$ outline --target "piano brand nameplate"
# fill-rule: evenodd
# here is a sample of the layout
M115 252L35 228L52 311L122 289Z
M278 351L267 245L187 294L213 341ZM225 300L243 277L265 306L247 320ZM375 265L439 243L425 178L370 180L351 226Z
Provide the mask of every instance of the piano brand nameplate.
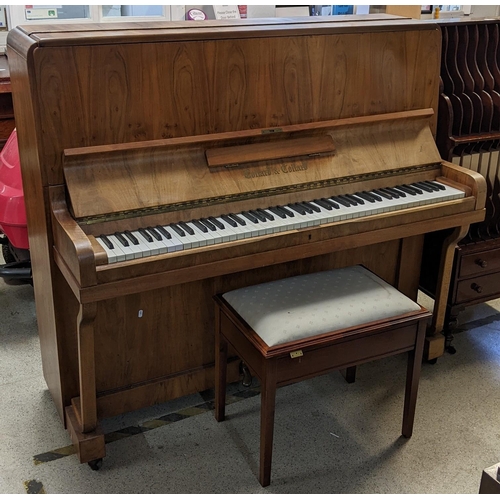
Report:
M248 179L259 177L265 177L273 175L289 174L295 172L305 171L308 170L308 163L306 159L302 161L298 161L293 163L289 162L279 162L272 167L268 167L263 170L245 169L243 172L243 176Z

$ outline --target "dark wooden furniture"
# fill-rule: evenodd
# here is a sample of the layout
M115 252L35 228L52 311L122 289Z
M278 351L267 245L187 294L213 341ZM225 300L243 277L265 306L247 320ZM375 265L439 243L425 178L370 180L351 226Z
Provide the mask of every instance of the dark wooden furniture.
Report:
M500 462L483 470L480 483L479 494L500 494Z
M225 418L226 376L228 346L232 347L243 361L259 379L261 383L260 456L260 470L259 481L263 487L270 485L276 388L284 386L336 370L347 369L350 376L348 382L353 382L356 365L408 351L408 360L402 431L402 435L408 439L412 435L427 319L432 315L423 308L395 316L387 308L387 317L341 329L336 328L335 314L339 307L335 298L320 297L318 303L328 303L331 314L323 332L312 335L307 333L307 325L298 325L302 338L269 346L261 336L259 328L253 329L248 323L248 317L245 311L238 313L233 306L231 300L219 295L215 299L216 305L216 383L215 418L221 423ZM346 296L350 295L351 307L359 312L359 299L349 288L347 281L343 286ZM280 290L283 295L296 291L295 284L289 284L289 280L280 280ZM275 313L281 324L290 312L280 304L280 308ZM269 285L260 287L260 293L265 294ZM376 291L372 300L377 301ZM312 300L310 306L315 306L316 302ZM267 295L274 296L274 290ZM350 307L343 302L343 307Z
M25 193L37 315L44 375L59 413L78 448L80 461L92 463L105 455L104 437L98 430L99 420L214 386L213 296L226 290L303 273L362 264L414 300L417 295L424 233L449 227L454 236L446 242L448 246L484 214L484 180L479 174L441 161L433 136L438 98L440 31L434 24L382 15L354 17L209 22L16 27L10 31L7 44ZM261 208L435 178L459 188L464 198L268 234L121 261L111 260L98 236ZM426 344L428 357L435 358L444 351L439 298ZM439 264L443 297L447 298L450 255L445 253ZM238 359L231 354L230 378L238 379Z
M449 293L446 303L446 316L445 323L449 351L455 352L451 345L453 328L456 324L458 314L465 307L480 303L500 296L500 80L500 19L452 19L438 21L442 34L441 82L436 140L442 158L479 173L485 178L487 187L486 214L484 221L473 224L456 247ZM426 238L421 281L422 288L432 296L436 289L436 255L440 254L439 242L441 235L429 234Z
M9 68L7 59L5 55L0 55L0 150L4 145L15 127L13 104Z

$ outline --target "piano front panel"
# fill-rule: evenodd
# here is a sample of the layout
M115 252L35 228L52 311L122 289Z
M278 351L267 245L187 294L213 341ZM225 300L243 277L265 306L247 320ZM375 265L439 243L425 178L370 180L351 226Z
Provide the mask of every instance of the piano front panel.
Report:
M362 36L355 34L336 35L334 28L328 33L305 36L283 36L208 40L203 42L183 41L113 44L109 35L106 45L82 38L81 43L63 47L53 43L34 52L35 71L37 75L36 99L40 122L44 124L44 139L41 151L43 165L51 165L43 173L45 182L52 185L64 183L60 153L65 149L283 126L292 124L435 107L437 102L437 76L441 35L436 29L368 32Z
M148 398L147 404L152 404L195 391L200 379L210 385L214 349L212 296L219 292L295 275L362 263L392 284L398 285L400 270L394 263L405 260L405 277L411 276L413 268L417 268L420 261L414 259L413 247L419 248L422 238L415 238L412 242L412 248L403 251L401 239L361 248L257 268L249 272L242 272L165 287L155 290L99 301L95 327L99 333L95 338L96 368L96 382L101 416L108 416L144 406L144 395L135 397L133 390L134 384L142 387Z

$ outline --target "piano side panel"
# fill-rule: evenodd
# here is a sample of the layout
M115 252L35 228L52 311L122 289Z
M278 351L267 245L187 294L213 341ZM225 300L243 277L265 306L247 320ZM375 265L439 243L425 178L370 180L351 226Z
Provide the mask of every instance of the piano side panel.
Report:
M34 53L40 122L44 124L44 141L40 152L49 184L63 184L60 151L70 148L271 127L316 121L426 108L437 108L437 74L440 34L435 30L366 33L362 36L353 34L240 39L197 42L139 43L39 48Z
M13 94L13 100L21 162L25 205L27 214L29 243L32 268L36 270L36 277L34 283L35 302L42 361L43 374L61 419L63 419L66 397L72 390L68 391L63 373L74 370L71 368L66 370L68 360L56 326L56 316L59 304L64 304L66 298L55 299L53 293L60 284L67 287L52 259L52 246L49 242L51 237L50 212L48 190L45 186L46 178L35 147L39 138L39 131L36 125L35 104L30 98L31 93L27 61L15 51L8 52L11 81L16 90ZM30 40L21 40L21 43L30 44ZM57 283L56 274L62 278Z

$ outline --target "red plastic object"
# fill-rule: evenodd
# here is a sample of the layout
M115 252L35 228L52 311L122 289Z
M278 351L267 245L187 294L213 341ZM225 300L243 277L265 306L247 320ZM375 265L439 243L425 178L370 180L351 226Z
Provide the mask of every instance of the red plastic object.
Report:
M29 248L24 197L22 183L17 134L15 128L0 153L0 228L14 247L25 249Z

